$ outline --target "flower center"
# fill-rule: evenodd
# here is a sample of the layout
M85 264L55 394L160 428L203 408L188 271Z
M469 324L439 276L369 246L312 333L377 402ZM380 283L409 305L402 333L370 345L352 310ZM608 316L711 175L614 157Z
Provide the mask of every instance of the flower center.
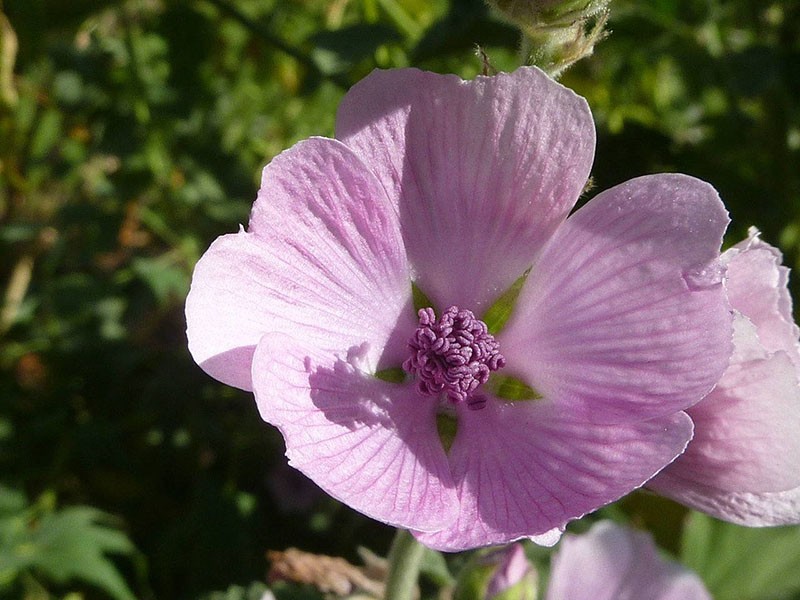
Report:
M474 392L487 381L491 372L502 368L505 364L505 359L499 351L499 342L487 331L487 325L468 310L452 306L444 311L437 322L433 308L423 308L418 311L419 325L408 343L412 355L402 364L405 370L416 377L418 391L426 395L438 395L443 392L454 405L466 401L471 409L483 408L487 399L483 396Z

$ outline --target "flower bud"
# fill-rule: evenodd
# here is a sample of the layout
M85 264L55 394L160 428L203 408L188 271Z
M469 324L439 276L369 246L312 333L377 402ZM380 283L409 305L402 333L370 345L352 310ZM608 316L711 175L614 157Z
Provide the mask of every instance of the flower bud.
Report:
M464 569L458 581L454 595L454 600L465 600L479 598L483 600L537 600L537 575L534 567L527 558L522 545L517 542L504 548L480 555L471 561Z
M494 6L512 20L527 26L544 26L567 25L593 16L605 10L611 0L489 0L489 4Z
M524 47L529 56L529 62L541 68L553 77L557 77L568 67L583 58L591 55L596 44L606 36L605 26L608 16L608 6L611 0L487 0L488 3L496 8L519 27L524 34Z

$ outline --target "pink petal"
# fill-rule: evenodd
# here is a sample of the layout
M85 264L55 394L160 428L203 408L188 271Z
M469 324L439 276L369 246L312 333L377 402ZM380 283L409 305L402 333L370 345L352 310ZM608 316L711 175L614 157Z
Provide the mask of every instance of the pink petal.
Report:
M606 425L576 420L572 415L549 404L528 405L491 401L481 410L460 412L458 431L449 455L453 475L460 499L460 513L456 522L441 531L416 535L424 544L442 550L455 551L478 546L503 543L526 537L539 537L552 544L555 529L563 529L566 523L617 499L640 486L683 451L692 434L692 423L685 413L678 413L651 421L619 425Z
M681 490L679 499L673 494L664 494L679 500L681 503L725 521L749 527L779 526L800 524L800 487L783 492L750 493L746 492L724 492L707 486L693 485ZM666 473L658 479L659 486L679 487L681 483L670 474ZM659 489L659 493L664 493Z
M568 407L583 419L595 422L626 422L667 415L695 404L713 387L726 367L731 351L731 316L722 283L723 270L718 260L720 243L728 218L715 190L706 183L685 175L642 176L600 194L566 221L537 260L518 301L516 310L499 339L509 372L517 372L546 398Z
M696 435L685 454L647 485L662 494L722 519L749 526L778 525L800 523L800 441L797 435L800 425L800 404L798 330L791 317L791 300L787 291L788 269L780 265L780 252L757 238L757 232L751 229L750 238L722 254L728 266L727 288L731 303L737 311L734 323L734 350L730 365L714 391L688 411L696 425Z
M800 391L794 367L786 354L780 351L767 359L731 366L715 389L701 402L688 410L696 429L695 436L685 453L669 469L677 476L726 491L773 492L785 490L800 486Z
M275 158L264 170L261 188L251 215L249 231L224 236L215 241L197 265L186 306L187 330L190 352L206 372L225 383L251 390L251 361L256 344L266 332L284 332L301 337L317 347L331 352L367 342L373 366L383 357L390 365L402 362L406 339L390 340L398 319L402 321L404 331L414 331L413 311L410 307L410 275L395 212L378 181L355 155L338 141L318 138L299 143Z
M303 472L330 495L370 517L390 524L432 531L448 525L457 515L457 501L445 453L436 430L436 399L417 395L412 386L392 384L380 380L363 371L368 348L354 348L344 356L329 355L310 348L311 342L278 334L269 334L258 344L253 363L253 382L256 399L262 417L279 428L286 442L286 453L291 465Z
M726 372L716 389L688 412L696 424L696 434L685 453L647 485L661 494L722 519L750 526L796 523L800 522L800 439L797 434L800 429L800 390L795 367L785 353L777 352L768 358L734 365Z
M727 264L727 288L731 305L756 325L759 340L768 352L785 351L792 360L796 367L800 369L800 345L798 341L800 333L792 315L792 303L787 286L790 269L781 265L782 255L778 249L762 241L757 230L751 228L749 237L724 253L723 259Z
M554 556L546 600L711 600L711 596L698 576L676 563L667 562L658 555L656 546L649 535L616 525L608 521L596 523L589 532L582 535L566 535Z
M587 180L593 157L595 137L592 118L585 100L533 68L521 68L513 73L464 81L454 75L441 75L410 69L376 71L354 86L343 100L337 118L337 137L353 148L376 173L400 212L403 234L419 285L438 306L460 305L479 314L529 267L535 255L573 206Z

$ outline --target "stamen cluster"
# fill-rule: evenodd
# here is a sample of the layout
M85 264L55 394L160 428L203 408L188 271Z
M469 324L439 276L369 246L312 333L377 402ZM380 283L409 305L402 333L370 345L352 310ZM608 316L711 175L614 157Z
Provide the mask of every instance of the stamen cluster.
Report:
M402 364L405 370L416 377L418 391L427 395L445 393L450 401L455 404L468 401L470 407L479 408L485 404L485 399L474 397L475 402L470 402L476 389L487 381L491 373L505 366L505 359L499 351L499 342L488 332L487 325L468 310L452 306L445 310L437 322L433 308L419 309L419 325L409 341L411 356Z

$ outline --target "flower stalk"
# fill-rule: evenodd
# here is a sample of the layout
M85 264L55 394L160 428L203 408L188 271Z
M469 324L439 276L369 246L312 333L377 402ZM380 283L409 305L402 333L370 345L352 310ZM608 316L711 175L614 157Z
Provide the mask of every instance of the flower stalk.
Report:
M414 600L422 556L425 550L424 546L418 542L410 532L404 529L398 529L392 544L388 557L389 569L386 586L385 600Z

